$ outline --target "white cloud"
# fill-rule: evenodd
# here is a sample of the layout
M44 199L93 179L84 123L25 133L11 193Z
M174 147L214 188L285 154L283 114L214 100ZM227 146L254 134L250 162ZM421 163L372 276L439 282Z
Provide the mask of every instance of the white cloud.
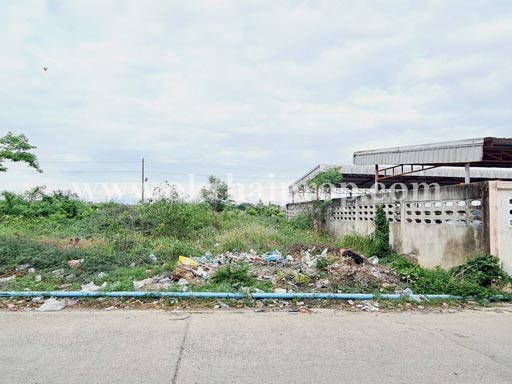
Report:
M507 136L512 112L509 105L512 76L508 70L511 60L512 6L505 2L456 2L390 3L325 1L309 2L153 1L145 4L135 1L18 1L0 3L0 103L0 134L9 130L26 133L37 146L41 162L48 172L40 176L16 172L0 176L3 185L17 189L41 183L60 187L75 181L138 181L138 173L60 173L64 170L91 169L95 166L45 163L47 159L86 161L136 160L142 157L155 161L204 164L206 169L177 166L160 168L151 178L180 182L190 170L201 174L226 172L228 166L245 181L265 175L250 168L289 169L279 176L294 180L317 163L350 163L353 150L386 145L411 144L486 135ZM133 163L104 165L104 170L131 170ZM219 163L225 168L210 168Z

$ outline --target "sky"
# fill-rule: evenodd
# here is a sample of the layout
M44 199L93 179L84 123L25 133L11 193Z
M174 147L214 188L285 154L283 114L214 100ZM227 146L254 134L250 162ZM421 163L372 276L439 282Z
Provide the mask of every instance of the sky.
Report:
M0 189L20 191L42 184L49 189L69 189L89 200L135 201L140 198L140 158L146 161L147 194L167 181L192 199L211 173L231 183L234 200L287 202L287 186L318 164L352 164L352 153L359 150L489 136L512 137L512 2L506 1L189 1L114 1L104 0L42 1L2 0L0 10L0 135L10 132L27 134L45 172L39 175L22 164L7 164L9 171L0 175Z

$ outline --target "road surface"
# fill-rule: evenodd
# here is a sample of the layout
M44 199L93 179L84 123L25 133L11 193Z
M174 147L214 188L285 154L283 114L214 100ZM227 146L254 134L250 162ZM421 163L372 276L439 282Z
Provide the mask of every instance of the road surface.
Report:
M52 313L23 312L0 312L0 383L47 384L149 383L429 383L512 383L512 313L481 312L469 311L447 314L411 312L397 313L359 313L316 310L311 314L266 313L223 311L172 315L168 312L144 310L94 311L66 310Z

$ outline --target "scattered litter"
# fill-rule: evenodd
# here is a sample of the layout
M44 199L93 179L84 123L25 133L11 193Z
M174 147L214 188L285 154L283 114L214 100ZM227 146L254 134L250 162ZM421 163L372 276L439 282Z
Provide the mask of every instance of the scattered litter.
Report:
M368 261L375 266L379 264L379 258L377 256L373 256L369 258L368 257Z
M81 260L69 260L67 263L70 268L75 269L79 269L84 261L84 259L79 259Z
M41 312L52 311L59 311L65 308L65 303L54 298L50 298L46 300L45 301L40 307L35 310Z
M64 269L60 269L52 271L52 274L57 277L63 277L65 273Z
M144 290L158 291L167 289L171 287L173 281L171 277L164 273L159 274L159 275L142 280L138 281L133 281L133 286L135 290L142 290L144 287Z
M42 276L40 275L36 275L34 280L36 281L34 282L41 282L42 280Z
M265 257L265 260L268 262L283 262L284 260L284 259L280 252L276 250L273 250L269 255Z
M414 295L413 291L409 288L407 288L398 293L402 294L400 295L409 296Z
M308 248L304 244L293 248L290 255L283 256L277 249L267 253L259 254L252 249L248 252L224 252L215 256L208 252L201 257L192 257L180 256L177 265L172 272L163 272L156 276L149 277L143 280L133 282L134 290L160 290L169 288L174 284L182 287L201 286L220 268L226 265L245 264L249 265L249 274L254 277L257 281L270 282L275 293L295 292L306 289L311 292L331 292L333 287L345 286L372 289L379 287L396 288L400 286L400 277L389 267L378 265L375 257L371 259L372 263L364 256L349 249L328 248L321 245ZM317 267L318 260L323 260L323 268L320 272ZM149 276L154 272L146 271ZM249 289L254 292L254 287Z
M0 278L0 283L3 283L8 282L14 280L15 280L16 276L17 275L13 275L8 277L2 278Z
M22 264L24 265L19 265L15 267L15 271L18 272L26 271L31 266L28 264Z
M198 266L198 263L194 260L190 258L183 256L179 256L179 265L183 265L195 267Z
M407 296L408 291L398 291L400 287L400 276L390 267L379 264L377 256L368 258L349 249L340 249L318 245L298 244L290 249L290 254L284 256L279 250L273 250L267 253L259 253L251 249L249 252L226 252L213 255L209 251L200 257L179 256L178 265L171 271L163 271L155 275L157 269L149 269L145 271L148 278L132 281L133 289L137 291L160 291L180 287L182 291L202 286L223 266L241 264L249 266L248 274L258 282L269 284L274 293L282 293L303 291L314 292L332 292L337 287L356 287L360 289L392 289ZM106 285L99 287L92 282L82 286L82 290L93 292ZM239 290L245 289L248 293L262 291L252 286L239 285L233 287ZM65 278L66 274L64 269L52 271L53 276ZM99 272L96 277L101 281L106 279L107 273ZM69 285L61 281L61 289L72 289ZM41 275L36 275L34 280L41 281ZM14 275L7 279L15 279ZM81 265L83 259L78 261ZM3 277L0 282L5 281Z
M201 267L200 267L196 269L198 270L193 270L193 273L205 279L209 278L209 274Z
M147 281L143 280L141 281L133 281L133 286L135 290L139 290L144 287L144 286L146 282Z
M358 307L362 310L364 310L370 312L378 312L380 309L380 304L375 302L375 303L370 302L368 301L364 301L362 305L361 305L356 306Z
M29 268L27 271L28 274L34 274L36 272L35 268Z
M350 258L357 264L362 264L364 263L366 259L361 255L349 249L342 249L341 251L342 256Z
M69 298L65 298L62 300L66 308L67 307L68 307L76 305L78 302L78 300L73 299Z
M185 320L189 318L190 318L190 314L184 312L180 310L172 310L169 312L171 316L171 320Z
M221 301L219 301L214 307L214 309L228 309L230 308L229 305Z
M153 254L151 254L150 253L149 258L152 263L157 263L158 261L157 257Z
M105 282L100 286L95 285L94 282L90 282L90 283L82 285L81 286L81 291L84 292L95 292L99 290L101 288L105 288L107 285L107 283Z

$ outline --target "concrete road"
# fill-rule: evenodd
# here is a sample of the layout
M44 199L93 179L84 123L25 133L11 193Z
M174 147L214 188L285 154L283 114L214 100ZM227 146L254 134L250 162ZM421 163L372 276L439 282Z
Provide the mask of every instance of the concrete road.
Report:
M359 313L318 310L311 314L263 313L223 311L176 316L162 311L89 311L66 310L55 313L20 313L0 312L0 382L8 384L137 383L427 383L512 383L512 313L478 312L461 312L452 314L396 313Z

